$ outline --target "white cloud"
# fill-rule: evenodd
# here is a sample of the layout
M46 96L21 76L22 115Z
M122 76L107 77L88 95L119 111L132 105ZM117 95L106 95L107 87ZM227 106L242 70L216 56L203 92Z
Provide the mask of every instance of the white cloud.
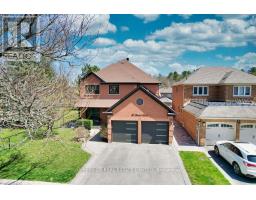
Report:
M238 57L235 58L238 60L234 65L234 67L241 69L247 69L251 67L256 67L256 53L252 52L248 52L250 53L246 53L245 55Z
M109 32L116 32L117 29L116 26L109 21L110 19L110 15L105 15L99 14L101 15L92 15L93 19L90 25L89 30L89 35L95 35L99 34L100 35L105 34Z
M208 19L201 22L172 24L165 28L156 31L143 40L128 39L121 43L117 43L111 46L105 46L94 49L89 49L89 53L93 59L89 62L103 67L104 67L119 60L129 57L132 63L133 63L149 73L153 74L157 74L164 69L168 68L174 71L192 70L201 66L179 63L177 63L177 58L181 56L184 52L188 51L205 52L203 51L213 50L219 47L234 47L246 45L249 42L256 42L256 31L255 26L252 22L239 19L228 19L223 21L211 20ZM242 58L238 58L229 56L215 55L222 59L237 61L236 67L245 65L249 62L248 57ZM88 49L85 49L80 56L88 55Z
M171 43L176 46L180 46L182 48L186 50L197 51L202 51L213 50L219 47L238 47L247 45L249 42L256 43L256 24L252 21L247 21L240 19L228 19L224 21L219 21L212 19L206 19L202 22L188 23L174 23L169 26L162 29L156 31L147 37L147 39L152 40L160 40L165 41Z
M112 39L100 37L98 38L94 41L94 45L97 46L106 46L115 45L116 43L116 41Z
M120 29L122 32L125 32L130 30L129 27L125 26L121 26Z
M216 57L223 60L227 61L231 61L237 59L235 57L229 56L224 56L220 54L217 54Z
M182 72L187 70L192 71L198 68L203 67L201 66L192 65L186 64L181 64L176 62L168 65L170 67L172 72L177 71L175 72L181 73L182 73Z
M158 14L134 14L134 16L138 18L143 20L144 23L148 23L154 21L158 19L160 15Z

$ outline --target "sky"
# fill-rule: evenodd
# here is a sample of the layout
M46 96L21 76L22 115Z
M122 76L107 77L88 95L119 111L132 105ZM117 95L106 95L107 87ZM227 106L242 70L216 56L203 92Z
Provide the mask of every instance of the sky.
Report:
M177 71L179 73L185 70L193 70L200 67L215 66L234 67L240 69L247 69L250 67L256 67L256 15L159 15L155 14L147 15L123 15L95 15L87 36L96 36L92 44L79 51L78 57L84 58L88 58L87 63L98 66L101 68L125 58L129 57L130 61L148 73L154 75L162 74L167 75L171 72ZM73 74L75 78L81 72L81 65L79 63ZM77 24L79 27L79 14L77 17Z
M193 70L200 67L211 66L218 66L241 68L256 67L256 15L99 15L100 19L97 23L102 23L101 32L95 40L92 46L81 51L81 56L88 54L90 51L91 58L89 62L91 64L97 65L101 68L125 58L129 57L130 61L147 72L154 75L160 74L165 75L174 71L181 72L184 70Z

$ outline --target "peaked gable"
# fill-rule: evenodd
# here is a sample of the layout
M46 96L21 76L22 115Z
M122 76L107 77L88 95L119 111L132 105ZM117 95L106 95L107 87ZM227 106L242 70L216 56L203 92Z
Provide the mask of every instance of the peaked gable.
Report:
M136 92L141 91L145 94L150 98L153 100L162 107L168 111L168 115L175 115L175 114L174 110L173 110L165 104L155 95L147 89L144 87L140 85L141 86L139 86L124 97L121 99L107 110L105 113L110 114L111 114L113 110L124 102L136 93Z

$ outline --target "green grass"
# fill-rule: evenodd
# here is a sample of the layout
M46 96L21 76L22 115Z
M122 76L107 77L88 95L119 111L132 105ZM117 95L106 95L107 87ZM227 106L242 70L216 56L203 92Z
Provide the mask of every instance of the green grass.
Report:
M34 180L38 181L59 182L64 183L70 181L76 174L83 165L87 162L90 157L90 155L81 149L81 143L79 143L72 141L75 134L73 130L65 128L55 129L55 133L56 135L48 139L32 140L27 141L24 145L17 148L21 153L22 157L8 165L0 170L0 178L9 179ZM9 137L13 130L5 129L1 135L8 135ZM18 130L13 131L15 132Z
M55 120L54 126L55 128L60 127L69 122L75 120L79 119L79 111L77 110L69 110L64 112L64 116L58 120L56 122Z
M227 185L231 184L229 182L207 157L203 152L183 151L179 151L180 155L182 159L186 170L193 185Z

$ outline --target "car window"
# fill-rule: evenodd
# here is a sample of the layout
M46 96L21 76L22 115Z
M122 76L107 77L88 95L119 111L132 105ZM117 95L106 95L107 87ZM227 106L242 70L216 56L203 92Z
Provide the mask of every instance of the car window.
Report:
M238 148L233 145L232 146L232 151L237 155L240 157L243 157L241 152Z
M253 162L255 162L256 164L256 155L248 155L247 157L248 161Z
M229 143L224 143L223 146L226 147L226 148L231 150L231 144Z

